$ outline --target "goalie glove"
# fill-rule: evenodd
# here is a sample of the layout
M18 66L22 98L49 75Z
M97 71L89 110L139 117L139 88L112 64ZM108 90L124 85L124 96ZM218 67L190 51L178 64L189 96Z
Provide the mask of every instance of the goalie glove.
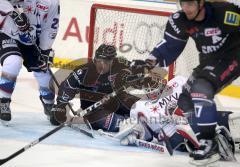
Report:
M10 12L9 16L12 18L15 24L18 28L20 31L25 32L29 30L30 28L30 23L28 17L24 14L26 13L21 13L14 10L15 11Z

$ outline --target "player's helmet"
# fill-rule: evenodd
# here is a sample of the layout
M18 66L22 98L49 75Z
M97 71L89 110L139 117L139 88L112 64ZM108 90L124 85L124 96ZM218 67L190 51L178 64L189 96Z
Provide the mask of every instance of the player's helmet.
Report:
M143 89L148 99L153 103L157 102L159 99L165 87L167 82L166 81L165 79L161 79L161 77L157 76L150 76L152 77L148 77L144 80L143 85Z
M117 56L116 48L115 47L111 45L101 44L98 48L95 53L95 58L100 59L111 60L115 57Z

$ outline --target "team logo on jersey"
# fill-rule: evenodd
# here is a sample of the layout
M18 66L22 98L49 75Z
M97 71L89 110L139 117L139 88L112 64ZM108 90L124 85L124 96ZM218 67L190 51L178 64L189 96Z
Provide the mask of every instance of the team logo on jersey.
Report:
M155 106L149 109L151 109L151 112L156 113L158 112L159 108L159 106Z
M240 15L237 13L230 11L226 11L224 20L224 24L225 24L233 26L239 26L240 24Z
M47 12L49 8L47 5L41 3L37 3L36 7L40 10L44 12Z
M174 15L173 13L173 19L177 19L181 16L180 15L179 13L175 13Z
M206 28L204 32L205 36L207 37L220 35L221 34L221 30L218 28Z

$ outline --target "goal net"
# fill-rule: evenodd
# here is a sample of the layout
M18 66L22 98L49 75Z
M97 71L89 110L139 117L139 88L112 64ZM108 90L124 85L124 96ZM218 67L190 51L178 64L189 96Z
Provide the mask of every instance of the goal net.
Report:
M123 56L129 60L140 59L145 59L149 54L152 49L162 40L164 31L168 18L171 13L163 11L159 11L142 9L132 8L117 6L98 4L93 4L91 11L90 27L89 36L89 53L88 57L93 59L95 51L102 43L114 45L117 48L118 56ZM170 80L174 75L181 75L187 77L190 75L194 67L195 67L199 64L198 57L198 53L196 49L195 43L190 38L188 43L182 54L179 57L176 62L172 64L169 68L169 76ZM240 78L234 82L236 85L240 85ZM225 106L221 107L224 108Z
M129 60L140 59L145 59L149 54L152 49L160 42L163 37L164 31L168 17L171 13L168 12L151 10L115 6L99 4L94 4L92 7L91 12L89 40L89 58L95 57L94 56L95 51L102 43L114 45L117 48L118 56L123 56ZM169 73L170 79L174 75L182 75L188 77L193 69L198 63L198 53L195 48L195 44L190 41L182 54L178 60L174 64L169 67Z

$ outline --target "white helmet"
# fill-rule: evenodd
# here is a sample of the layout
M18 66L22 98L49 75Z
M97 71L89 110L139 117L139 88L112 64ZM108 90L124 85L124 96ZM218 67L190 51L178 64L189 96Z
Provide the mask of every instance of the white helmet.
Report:
M158 101L167 83L168 82L164 79L162 79L159 75L155 75L155 74L148 77L144 80L143 86L143 90L144 90L147 97L152 103L154 103Z

